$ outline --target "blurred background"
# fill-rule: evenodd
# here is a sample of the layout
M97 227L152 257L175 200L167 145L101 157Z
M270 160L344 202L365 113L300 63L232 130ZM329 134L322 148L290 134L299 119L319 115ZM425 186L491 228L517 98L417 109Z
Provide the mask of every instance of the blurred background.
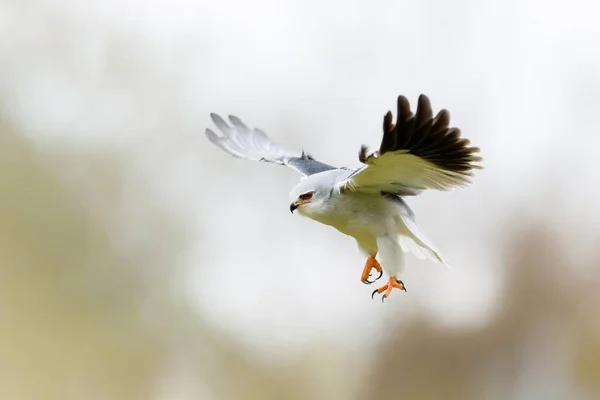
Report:
M428 1L280 1L3 0L0 4L0 240L0 399L149 399L156 400L226 399L600 399L600 269L597 153L600 143L600 25L596 22L600 6L590 0ZM411 256L403 276L409 293L395 293L383 305L359 279L364 262L353 240L328 227L289 213L288 193L299 177L287 168L236 160L209 144L203 130L212 125L208 113L233 114L281 142L333 165L355 167L360 144L379 145L382 117L403 93L414 105L420 93L428 94L435 112L446 107L465 136L482 149L485 169L476 175L472 188L448 193L430 192L408 199L422 227L454 267L449 270Z

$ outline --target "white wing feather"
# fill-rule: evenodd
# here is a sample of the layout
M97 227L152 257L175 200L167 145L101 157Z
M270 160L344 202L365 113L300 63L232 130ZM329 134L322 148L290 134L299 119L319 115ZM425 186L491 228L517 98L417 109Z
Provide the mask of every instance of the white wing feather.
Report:
M442 263L449 267L450 267L449 263L443 258L440 252L430 239L425 234L419 227L413 217L409 215L402 215L401 218L403 225L399 232L400 236L399 240L401 248L406 252L410 252L420 259L427 259L436 263Z
M317 161L302 152L295 153L286 149L281 145L273 141L261 129L250 129L237 117L230 115L229 120L233 126L231 126L215 113L210 114L212 120L222 133L223 136L218 135L210 129L206 129L206 134L209 140L226 152L236 157L256 161L274 163L287 166L305 175L309 175L331 169L335 169L335 167Z
M360 169L346 179L338 184L338 191L346 190L366 192L385 192L409 194L418 194L421 190L432 189L445 191L460 187L465 187L469 185L472 174L468 172L459 173L443 169L430 162L407 151L386 152L383 156L369 158L367 166Z
M228 125L218 114L210 113L211 118L215 124L225 136L219 136L212 130L206 128L206 134L211 142L215 144L225 151L236 157L257 161L268 161L283 164L284 157L293 157L297 155L287 150L282 146L268 138L268 136L260 129L250 129L243 124L240 119L234 116L228 116L234 127Z

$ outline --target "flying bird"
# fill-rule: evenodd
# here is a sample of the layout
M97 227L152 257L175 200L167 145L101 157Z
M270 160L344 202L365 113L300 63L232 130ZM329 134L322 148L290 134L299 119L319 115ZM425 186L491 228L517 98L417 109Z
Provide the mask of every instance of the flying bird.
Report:
M359 150L359 160L363 165L356 169L335 167L318 161L303 151L294 153L272 140L260 129L249 129L239 118L229 115L229 124L216 113L209 114L222 135L206 128L206 135L211 142L235 157L287 166L303 175L300 181L290 191L290 210L336 229L354 238L366 260L361 276L361 282L371 285L386 272L388 278L386 283L374 291L371 296L383 293L382 301L389 296L394 288L406 291L406 286L399 278L404 266L404 254L410 252L418 258L449 265L440 252L417 225L414 213L405 201L405 197L414 196L428 189L443 191L469 186L475 169L482 169L479 148L470 146L470 141L461 137L460 128L450 127L450 113L443 109L434 117L428 96L420 94L414 115L406 97L400 95L397 100L397 117L394 125L391 110L383 117L383 136L379 149L370 152L365 144ZM378 277L370 281L373 269L378 273Z

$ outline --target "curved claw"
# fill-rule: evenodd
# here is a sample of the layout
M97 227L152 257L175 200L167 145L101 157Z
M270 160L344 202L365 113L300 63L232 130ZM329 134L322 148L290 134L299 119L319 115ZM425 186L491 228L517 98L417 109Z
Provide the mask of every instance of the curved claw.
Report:
M381 278L383 274L383 270L382 270L374 255L368 258L362 273L361 278L361 282L368 285L373 283L377 280ZM371 272L374 267L380 275L374 280L369 280L373 275Z
M372 292L372 298L373 300L376 293L382 293L382 304L385 299L389 296L394 288L400 289L406 292L407 290L402 281L394 277L390 277L387 284L377 289Z
M363 281L363 283L369 285L373 283L382 277L383 273L383 271L381 271L380 273L379 271L379 276L373 280L371 281L367 279ZM369 277L373 276L371 275L373 274L369 274Z
M406 287L402 281L397 279L396 277L396 281L400 284L402 285L402 289L400 290L405 290L403 291L407 292Z

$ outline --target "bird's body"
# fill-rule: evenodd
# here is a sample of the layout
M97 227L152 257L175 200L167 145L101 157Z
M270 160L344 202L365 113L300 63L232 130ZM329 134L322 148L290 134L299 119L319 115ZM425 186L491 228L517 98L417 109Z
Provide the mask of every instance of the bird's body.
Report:
M298 207L299 213L323 224L331 226L346 235L353 237L357 242L358 247L363 254L368 257L378 255L380 247L384 247L379 255L390 260L382 263L384 269L389 276L397 277L403 266L403 252L411 251L419 258L429 257L433 261L444 262L437 250L417 227L413 211L401 197L393 194L383 193L364 193L358 192L342 193L336 190L330 190L319 207ZM291 191L291 198L297 198L296 193L302 192L305 187L316 187L315 183L310 181L325 182L333 180L336 184L346 179L354 172L343 169L335 169L322 172L307 177Z
M359 159L365 166L356 169L338 168L317 161L304 153L297 155L284 149L258 129L250 130L236 117L230 116L231 127L216 114L211 114L212 119L225 136L219 136L207 128L207 134L210 141L236 157L282 164L290 167L305 175L292 189L290 210L332 227L356 240L360 251L368 258L360 280L370 285L371 270L375 268L381 275L384 269L389 276L389 282L372 293L384 293L385 299L394 288L407 290L399 277L404 265L404 253L411 252L417 257L447 264L433 244L418 227L414 214L402 197L417 195L425 189L445 190L468 185L472 170L482 167L471 163L482 160L474 154L480 149L468 146L470 141L460 138L460 130L449 127L449 113L442 109L434 119L428 98L421 94L415 116L411 111L407 100L402 95L398 99L398 113L396 126L392 124L392 116L389 111L384 118L384 136L379 150L368 154L364 145L359 153ZM382 265L375 259L378 254Z

